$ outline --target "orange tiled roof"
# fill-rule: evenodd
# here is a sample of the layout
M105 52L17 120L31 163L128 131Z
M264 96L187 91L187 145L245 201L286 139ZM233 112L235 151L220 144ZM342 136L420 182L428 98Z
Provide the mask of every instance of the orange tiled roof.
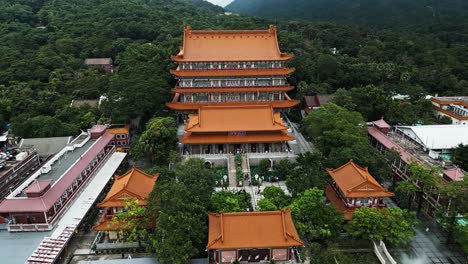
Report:
M209 213L209 229L207 249L230 249L253 248L279 248L300 246L304 245L297 232L292 219L290 211L280 210L281 211L257 212L224 213L218 214Z
M176 94L173 101L165 104L171 109L180 111L187 110L196 110L203 106L246 106L263 105L267 104L272 106L274 108L288 108L293 107L299 104L301 102L298 100L280 100L264 102L262 101L240 102L212 102L190 103L180 102L174 101L181 95Z
M108 133L113 134L129 134L129 125L125 125L124 127L109 128L105 131Z
M348 198L355 198L378 197L391 197L395 195L393 193L388 191L379 184L370 174L367 167L365 168L360 167L351 160L339 168L335 169L327 168L327 173L331 176L338 186L344 195Z
M352 209L347 208L342 200L337 195L333 189L328 183L326 186L326 196L327 198L334 207L343 213L345 222L346 221L348 221L352 220L354 210Z
M172 89L172 92L177 93L215 93L248 92L258 92L285 91L290 91L294 89L294 87L292 86L286 85L287 86L282 86L260 87L217 87L195 88L191 88L177 87Z
M258 133L248 134L241 136L231 136L226 133L224 134L211 134L207 135L192 133L185 133L181 141L182 143L187 144L211 144L234 143L260 143L283 142L290 141L296 139L286 131L280 131L277 133L272 133L266 134Z
M173 60L181 62L200 61L200 62L223 61L263 61L288 60L292 58L291 54L281 53L277 40L276 27L270 26L268 30L236 30L198 31L192 30L191 27L186 27L184 31L184 39L183 46L178 55L172 57Z
M284 125L279 113L274 112L271 106L267 105L259 105L255 106L205 106L198 109L198 114L189 114L189 120L186 124L185 130L191 132L215 132L258 131L279 131L289 128L285 125Z
M119 223L113 222L112 223L112 219L107 219L105 214L104 213L100 219L98 224L92 227L92 230L97 231L116 231L121 230L121 226Z
M227 77L234 76L267 76L288 75L294 72L296 70L293 68L280 68L276 69L232 69L198 70L170 70L170 73L176 76L181 77L220 77L229 76Z
M102 202L97 205L100 207L121 207L125 206L125 200L130 199L137 198L140 205L146 205L146 199L152 190L154 185L159 177L159 174L151 175L147 174L139 169L133 168L123 175L116 177L114 182L110 190L105 198Z

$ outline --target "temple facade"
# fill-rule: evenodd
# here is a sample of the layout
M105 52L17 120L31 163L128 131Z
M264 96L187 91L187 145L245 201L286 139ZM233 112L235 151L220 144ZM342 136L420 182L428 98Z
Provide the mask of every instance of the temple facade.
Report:
M287 54L280 51L274 26L270 26L268 30L199 31L195 31L188 27L184 31L184 42L178 55L172 56L173 60L179 64L176 70L170 70L177 80L177 86L172 90L175 95L172 101L167 103L168 107L178 112L179 123L186 122L186 134L181 142L185 144L184 153L195 154L231 153L235 151L262 152L287 150L285 142L294 138L282 129L281 136L276 132L271 133L271 128L258 126L254 128L249 124L244 124L243 118L261 113L257 117L257 121L262 124L270 122L273 127L275 123L282 123L279 116L274 113L297 105L299 101L291 99L286 92L295 89L287 83L287 77L295 71L284 64L292 58L292 54ZM191 127L195 122L190 119L203 120L207 115L220 117L211 121L220 122L210 128L218 127L214 130L194 131ZM223 115L229 112L225 110L240 114L233 119L224 118L223 122L218 121ZM275 130L281 128L276 125ZM271 113L265 116L266 111Z
M194 114L189 114L189 118L186 124L185 133L181 141L185 146L185 152L192 154L216 154L246 152L256 153L257 152L281 152L286 151L287 147L286 142L294 139L288 131L288 127L284 125L279 113L274 113L272 107L268 105L256 105L258 106L215 107L206 106L199 109L198 113Z

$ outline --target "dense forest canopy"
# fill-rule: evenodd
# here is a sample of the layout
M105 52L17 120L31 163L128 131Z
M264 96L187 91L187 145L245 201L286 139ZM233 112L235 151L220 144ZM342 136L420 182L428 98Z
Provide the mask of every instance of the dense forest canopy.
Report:
M3 129L6 123L10 123L14 133L23 137L73 134L97 121L123 122L140 116L143 124L155 115L161 116L172 115L163 103L171 99L170 89L176 84L167 70L175 67L169 56L177 53L182 41L183 26L190 24L194 29L266 29L269 24L276 24L279 31L279 39L282 51L295 53L295 57L288 65L297 69L290 79L290 83L299 87L291 96L298 98L305 94L320 93L333 93L340 88L347 90L373 85L390 95L395 93L420 95L429 93L443 95L468 95L467 67L468 49L466 43L435 34L417 33L409 34L386 31L377 31L350 26L319 22L274 21L255 17L225 15L220 8L203 1L193 0L55 0L51 1L11 0L0 0L0 125ZM84 60L92 57L112 57L117 67L114 73L106 75L102 69L85 67ZM97 99L104 94L110 99L99 109L88 107L70 108L71 99Z
M295 20L311 20L326 21L335 23L352 24L382 29L389 28L400 30L405 29L418 30L443 30L439 26L447 25L449 22L453 27L454 22L467 22L468 6L468 2L461 0L446 0L442 1L434 0L235 0L225 7L227 10L238 13L278 19Z

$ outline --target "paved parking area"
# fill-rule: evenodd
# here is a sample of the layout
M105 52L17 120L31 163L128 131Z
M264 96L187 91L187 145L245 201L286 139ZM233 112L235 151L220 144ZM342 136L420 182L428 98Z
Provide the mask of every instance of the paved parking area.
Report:
M411 243L412 249L418 257L410 257L404 256L402 259L402 263L432 264L464 264L468 263L468 256L460 249L458 245L446 245L446 240L447 236L436 224L432 219L422 219L421 222L422 222L421 226L415 229L416 236L413 239ZM392 207L398 207L390 198L385 201Z

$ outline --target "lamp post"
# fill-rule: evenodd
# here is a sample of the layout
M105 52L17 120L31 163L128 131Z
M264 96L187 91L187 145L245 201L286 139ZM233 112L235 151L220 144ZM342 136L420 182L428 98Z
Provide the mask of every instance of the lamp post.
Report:
M224 183L227 183L227 180L228 176L227 175L223 175Z
M258 182L259 176L258 174L255 174L254 177L256 181L256 182L258 186Z

